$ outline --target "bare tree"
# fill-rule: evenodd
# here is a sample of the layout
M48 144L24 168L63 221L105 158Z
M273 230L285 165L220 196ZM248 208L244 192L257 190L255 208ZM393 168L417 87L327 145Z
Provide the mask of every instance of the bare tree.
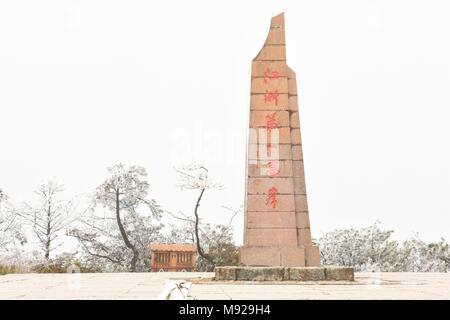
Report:
M217 187L215 188L220 188L221 186L217 184L209 182L208 169L201 165L191 164L176 170L178 174L178 181L177 186L183 189L187 189L200 190L195 204L194 211L194 217L193 224L194 230L193 230L198 253L201 257L212 263L213 261L212 257L207 253L203 249L200 241L199 230L199 226L200 220L198 211L201 204L202 197L207 189Z
M145 179L147 175L146 170L139 166L127 166L123 164L118 164L108 168L109 176L96 190L94 196L92 210L88 216L80 219L82 227L71 230L70 235L78 239L85 253L93 258L104 260L117 266L119 270L127 269L133 272L137 271L139 262L149 258L142 256L148 249L148 243L161 227L152 223L150 217L144 217L138 214L139 207L144 206L150 209L151 217L159 219L161 215L161 210L154 199L147 199L149 186ZM113 217L96 214L95 208L99 205L114 213ZM121 250L124 244L127 250ZM132 256L128 262L128 255ZM119 242L122 241L122 247Z
M36 237L43 252L45 260L49 260L52 252L57 248L63 244L56 239L64 235L65 230L73 220L73 215L75 208L74 201L64 201L61 195L64 190L62 185L58 184L56 180L52 178L41 184L34 192L38 197L37 204L33 206L25 203L23 210L17 210L17 214L26 220L31 227L33 233Z
M200 257L207 261L199 263L206 269L210 270L216 265L221 265L223 261L230 261L234 259L227 259L231 252L236 252L236 248L232 242L232 230L231 225L233 220L242 209L234 210L228 207L222 207L232 212L232 215L227 225L220 225L202 224L199 211L202 199L207 189L221 189L222 185L209 179L208 170L206 167L196 164L191 164L175 170L178 172L178 179L177 186L183 189L199 190L196 200L193 212L193 216L179 215L171 215L174 217L184 221L184 229L190 229Z

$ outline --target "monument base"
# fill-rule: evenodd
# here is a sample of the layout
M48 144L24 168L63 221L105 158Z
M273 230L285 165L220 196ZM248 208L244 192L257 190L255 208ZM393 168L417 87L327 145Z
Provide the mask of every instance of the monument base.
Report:
M226 266L224 267L216 267L214 280L217 281L354 281L354 269L351 267L329 266L315 267L270 267L232 266Z
M309 245L303 246L300 246L242 246L240 249L240 262L245 266L262 266L305 267L320 267L320 258L319 247L314 245Z

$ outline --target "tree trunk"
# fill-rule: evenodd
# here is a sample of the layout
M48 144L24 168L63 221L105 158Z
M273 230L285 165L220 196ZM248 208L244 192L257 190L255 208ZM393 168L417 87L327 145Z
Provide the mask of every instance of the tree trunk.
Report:
M200 205L201 200L205 190L205 188L203 188L197 200L196 205L194 210L195 220L195 230L194 228L196 242L197 250L199 255L211 263L214 264L213 260L211 256L204 252L201 246L200 242L199 233L199 229L198 224L199 226L199 220L198 209Z
M120 232L126 246L128 248L133 251L133 256L130 263L130 271L135 272L136 270L136 265L139 257L139 253L135 246L131 243L121 221L120 214L120 204L119 197L120 193L118 189L116 192L116 218L119 229Z
M46 239L45 248L45 258L48 262L49 260L50 255L51 235L51 200L49 200L49 202L47 210L47 219L46 232L46 236L45 241Z

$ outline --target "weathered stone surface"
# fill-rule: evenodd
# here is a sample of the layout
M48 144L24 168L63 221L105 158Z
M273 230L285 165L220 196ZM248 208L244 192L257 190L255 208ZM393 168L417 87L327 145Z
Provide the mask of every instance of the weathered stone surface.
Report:
M308 208L307 199L306 195L295 195L295 205L296 211L304 212L308 212Z
M269 98L264 94L251 94L251 110L288 110L288 94L278 93L275 98ZM268 91L267 94L271 94Z
M254 128L255 127L262 127L267 128L267 123L273 119L277 127L288 127L290 123L289 115L288 111L270 111L267 110L263 111L251 111L250 116L250 127Z
M299 110L298 103L298 98L297 96L293 96L289 95L288 102L288 110L291 111L297 111Z
M215 273L215 280L219 280L232 281L236 280L236 267L231 267L224 266L220 267L215 267L214 271Z
M258 228L252 229L248 228L246 234L246 244L249 246L297 246L297 234L295 228Z
M291 132L291 143L294 145L300 145L302 144L301 135L300 129L292 129Z
M299 113L297 112L292 112L290 116L290 124L291 128L298 128L300 127L299 120Z
M240 260L241 264L248 266L280 266L281 262L281 253L279 247L269 246L245 246L241 247L239 251L240 255ZM247 238L248 228L245 235L245 239ZM247 243L246 239L244 243Z
M306 188L305 181L304 177L298 177L294 178L294 192L295 194L306 195Z
M255 77L264 77L268 74L273 71L278 72L279 77L286 77L287 75L287 67L285 62L283 61L253 61L252 64L252 76Z
M292 177L293 173L292 168L292 161L286 161L282 160L278 161L267 161L259 161L258 164L249 164L248 169L248 177L265 177L269 176L278 177Z
M320 251L318 246L314 245L305 245L305 252L306 266L313 266L317 267L320 266Z
M285 77L279 77L275 79L270 79L257 77L252 79L251 88L251 93L258 94L264 94L268 91L272 91L272 92L276 90L279 94L287 94L288 92L288 79Z
M325 269L322 267L304 267L298 268L293 267L289 268L289 280L294 281L324 281L325 279Z
M283 267L246 267L244 268L237 268L236 273L236 279L242 281L283 281L284 279L285 271Z
M252 266L234 266L232 267L216 267L214 280L219 281L269 281L273 282L290 281L354 281L354 272L352 267L327 267L294 267L274 266L270 267Z
M354 280L354 269L351 267L343 267L337 266L339 267L331 266L325 266L325 274L326 280L333 281L339 281L343 280L352 281Z
M301 145L293 145L292 148L292 160L303 160L303 156L302 147Z
M269 211L273 212L282 211L295 211L294 200L294 195L277 195L276 198L277 201L275 206L268 200L268 195L247 195L247 211Z
M302 228L308 228L310 227L309 216L308 212L301 212L297 211L296 214L296 222L297 228L301 229Z
M285 33L283 28L271 28L267 37L265 44L268 45L272 44L277 45L284 45L285 43Z
M296 220L296 216L295 212L258 212L249 211L247 214L247 228L294 228L299 225Z
M278 60L285 61L286 59L286 50L284 45L265 45L258 54L254 60L265 60L274 61Z
M273 28L280 28L284 29L285 23L284 13L282 13L277 15L273 17L272 16L270 27Z
M268 262L270 266L297 267L305 266L305 253L303 247L293 246L244 246L240 248L240 260L243 265L250 266L268 266Z
M304 179L304 167L303 160L294 160L296 161L292 161L293 169L293 171L294 177L302 179Z
M299 246L293 246L291 247L287 246L283 246L281 249L281 266L288 267L304 267L305 265L305 252L303 247Z
M274 128L270 130L264 127L260 127L256 128L250 128L249 144L265 144L266 146L272 144L290 144L291 135L290 128L288 127Z
M297 95L297 90L296 79L294 78L292 78L288 80L289 84L289 93L293 95Z
M270 188L276 188L278 194L294 194L293 178L281 178L261 177L256 178L249 178L247 186L247 194L268 194Z
M271 143L270 145L264 144L248 144L248 160L259 160L263 161L276 160L291 160L292 156L292 150L290 144L279 144Z
M310 228L308 227L304 228L299 228L297 229L298 241L298 245L304 246L309 245L312 243L311 234Z

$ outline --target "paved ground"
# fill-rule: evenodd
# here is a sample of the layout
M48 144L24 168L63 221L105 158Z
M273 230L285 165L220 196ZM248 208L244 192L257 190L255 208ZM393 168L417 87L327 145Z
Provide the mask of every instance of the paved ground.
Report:
M352 284L326 283L281 284L217 283L205 280L212 277L212 273L112 273L108 274L12 274L0 277L0 299L155 299L163 289L168 281L180 279L190 279L193 283L191 294L198 299L450 299L450 274L442 273L356 273L355 280Z

